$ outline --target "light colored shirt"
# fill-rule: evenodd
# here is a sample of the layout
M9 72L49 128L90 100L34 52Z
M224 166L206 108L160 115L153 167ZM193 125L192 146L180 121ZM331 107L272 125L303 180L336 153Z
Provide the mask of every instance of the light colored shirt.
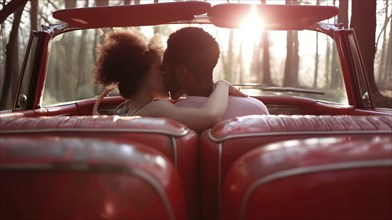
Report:
M250 97L243 97L229 96L228 105L224 118L225 119L241 116L252 115L256 115L269 114L267 107L260 101L254 98ZM185 107L200 108L204 104L208 97L194 96L187 96L186 98L178 100L175 104L178 106Z

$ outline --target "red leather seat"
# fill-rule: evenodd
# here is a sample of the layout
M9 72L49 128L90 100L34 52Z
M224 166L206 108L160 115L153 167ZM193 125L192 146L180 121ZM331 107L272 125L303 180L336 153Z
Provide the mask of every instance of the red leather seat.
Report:
M376 134L387 135L392 135L392 118L389 116L284 116L269 115L267 116L248 116L236 118L222 122L212 128L202 133L200 146L201 148L201 190L202 214L205 219L217 219L220 205L220 194L223 181L229 168L240 156L253 149L262 145L274 142L293 139L301 139L313 137L318 137L363 136L367 135L370 137Z
M222 219L300 219L304 220L311 219L326 219L330 220L337 219L392 219L392 136L376 136L372 138L355 137L351 139L343 137L335 138L319 138L287 141L270 144L256 149L249 152L236 161L230 169L227 175L222 192L222 204L221 215Z
M88 138L40 137L18 138L0 136L0 215L1 219L184 219L186 215L185 210L183 189L177 171L169 160L157 151L138 143L122 144Z
M28 118L24 117L16 118L5 117L0 120L0 133L2 136L17 137L34 137L38 136L61 137L94 138L98 140L106 140L115 141L119 143L140 143L151 147L163 153L176 167L183 182L188 208L191 217L197 215L198 211L198 189L197 184L198 162L197 158L198 154L198 137L196 133L185 126L173 120L162 118L134 117L104 116L57 116L55 117L46 117Z

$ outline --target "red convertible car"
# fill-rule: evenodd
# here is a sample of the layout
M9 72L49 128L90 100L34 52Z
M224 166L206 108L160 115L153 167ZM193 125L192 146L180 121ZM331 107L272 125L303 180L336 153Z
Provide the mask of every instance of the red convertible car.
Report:
M55 11L52 16L59 21L32 32L27 48L13 109L0 112L0 219L392 219L392 110L375 108L354 31L337 24L324 23L338 14L338 8L330 6L235 4L212 4L202 1L68 9ZM99 116L92 113L102 89L91 83L96 56L96 47L102 43L104 34L119 29L137 29L149 37L159 32L164 38L176 30L187 26L201 27L217 39L221 47L221 56L214 73L214 79L225 79L240 87L242 91L266 104L271 115L252 115L228 119L200 133L195 131L176 121L166 118L140 117L126 117L114 115L114 110L125 100L115 91L103 98L98 107Z

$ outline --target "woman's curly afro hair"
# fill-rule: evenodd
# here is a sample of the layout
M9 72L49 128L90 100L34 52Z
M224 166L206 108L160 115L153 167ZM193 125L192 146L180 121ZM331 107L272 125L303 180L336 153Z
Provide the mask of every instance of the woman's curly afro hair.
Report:
M117 84L120 92L121 96L127 99L143 84L143 80L146 74L149 70L154 60L154 56L158 56L160 52L158 47L148 44L144 36L140 32L121 30L119 31L113 31L106 34L105 40L104 44L98 47L98 52L99 54L96 63L94 74L95 83L106 86Z

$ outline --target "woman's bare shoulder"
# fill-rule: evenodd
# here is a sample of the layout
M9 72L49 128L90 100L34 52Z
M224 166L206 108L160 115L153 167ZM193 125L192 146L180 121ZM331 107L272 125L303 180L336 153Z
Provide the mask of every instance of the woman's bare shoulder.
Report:
M151 102L146 106L154 106L152 107L156 106L154 107L159 106L173 106L174 104L169 100L156 100Z
M176 107L174 105L171 101L167 100L157 100L152 102L151 102L143 107L139 113L140 115L149 116L162 116L162 115L164 112L172 110L172 109Z

